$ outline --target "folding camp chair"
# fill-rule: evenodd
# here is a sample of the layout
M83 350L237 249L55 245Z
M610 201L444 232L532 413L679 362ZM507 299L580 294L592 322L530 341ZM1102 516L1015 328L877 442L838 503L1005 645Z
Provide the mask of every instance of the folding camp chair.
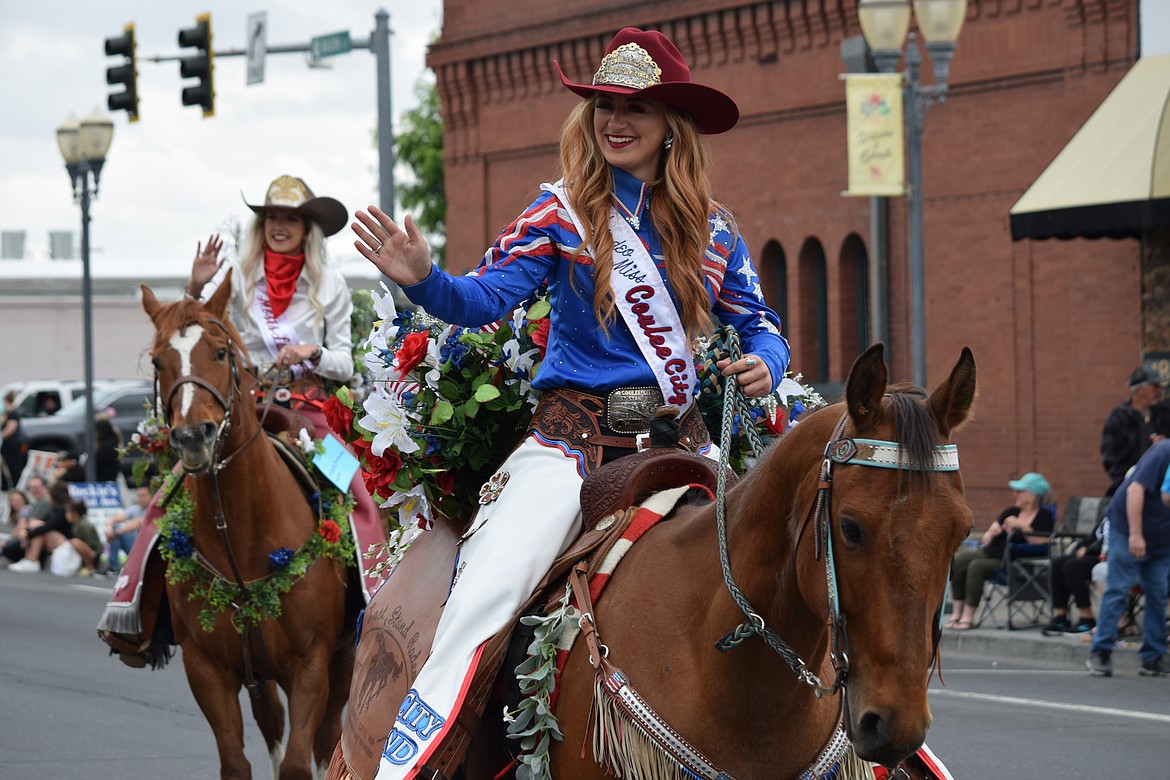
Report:
M976 623L981 624L990 619L997 619L993 627L1013 630L1044 625L1050 610L1051 598L1049 583L1050 558L1049 554L1050 542L1039 544L1008 543L1005 547L1001 566L989 578L985 586L982 608ZM1056 517L1056 504L1044 504L1046 508ZM1018 625L1017 618L1022 618L1024 622Z

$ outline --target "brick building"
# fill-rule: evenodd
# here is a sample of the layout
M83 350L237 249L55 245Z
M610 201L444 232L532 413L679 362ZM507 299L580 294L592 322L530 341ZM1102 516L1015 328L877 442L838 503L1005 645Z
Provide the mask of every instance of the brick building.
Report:
M958 435L970 503L983 526L1011 499L1006 481L1029 469L1048 474L1060 501L1072 495L1097 494L1108 485L1097 452L1100 427L1109 410L1126 395L1125 381L1143 353L1142 246L1139 240L1011 241L1007 212L1134 63L1138 53L1138 14L1131 0L971 0L952 66L949 97L929 110L923 141L928 385L945 379L963 344L972 347L980 370L976 420ZM473 267L497 234L535 195L540 182L556 177L558 126L577 98L562 88L552 65L555 58L575 81L588 80L613 32L627 25L659 28L678 44L699 80L732 94L743 117L733 132L711 138L717 197L733 210L756 259L769 301L781 314L793 351L793 369L828 386L843 381L853 360L868 341L865 272L871 252L869 200L843 197L847 173L841 41L860 34L855 0L660 0L647 2L511 0L446 0L442 36L429 50L445 117L448 255L452 270ZM910 377L909 324L905 201L889 200L889 358L894 378Z

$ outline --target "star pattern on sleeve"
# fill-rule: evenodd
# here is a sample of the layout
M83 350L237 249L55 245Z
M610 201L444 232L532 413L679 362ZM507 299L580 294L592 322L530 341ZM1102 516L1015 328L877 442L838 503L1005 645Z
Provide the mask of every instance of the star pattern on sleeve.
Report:
M763 292L758 280L758 276L753 267L749 257L745 255L741 265L737 273L744 278L746 285L751 288L757 297L763 300Z
M710 243L715 243L716 236L722 232L728 231L729 225L723 218L721 214L716 213L711 216L710 221L711 232L710 237Z

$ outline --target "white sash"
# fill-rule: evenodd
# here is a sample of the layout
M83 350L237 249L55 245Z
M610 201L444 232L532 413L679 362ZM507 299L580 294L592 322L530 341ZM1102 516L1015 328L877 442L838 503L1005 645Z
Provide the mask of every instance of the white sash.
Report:
M696 372L683 325L658 269L646 248L631 226L620 216L616 208L610 207L609 228L614 242L612 271L610 278L617 308L647 363L653 371L666 403L679 406L681 415L692 403ZM572 209L562 181L541 186L556 196L580 236L584 236L584 230L578 217Z
M284 346L301 344L301 340L286 312L278 317L274 314L268 294L266 279L261 278L256 285L250 313L259 326L258 330L274 361ZM301 378L306 372L306 368L301 364L290 366L294 378Z

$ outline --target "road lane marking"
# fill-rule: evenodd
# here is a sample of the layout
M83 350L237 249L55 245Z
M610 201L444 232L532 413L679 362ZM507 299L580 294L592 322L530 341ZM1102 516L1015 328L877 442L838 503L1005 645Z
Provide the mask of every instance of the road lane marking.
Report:
M101 593L109 596L112 592L111 588L84 584L73 584L71 588L78 590L84 590Z
M1071 704L1041 700L1037 700L991 694L955 691L942 689L931 689L928 693L958 698L1051 709L1148 721L1162 723L1170 723L1170 715L1148 712L1128 710L1088 705Z

